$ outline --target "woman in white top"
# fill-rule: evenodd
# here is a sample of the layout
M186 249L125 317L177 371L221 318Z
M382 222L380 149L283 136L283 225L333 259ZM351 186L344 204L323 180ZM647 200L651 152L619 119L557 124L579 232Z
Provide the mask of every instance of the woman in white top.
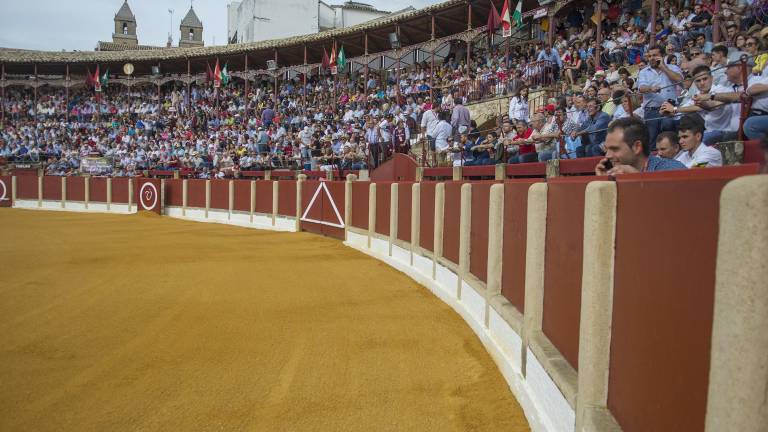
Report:
M510 120L525 120L527 123L529 119L528 87L522 86L517 91L515 95L510 99L508 112Z

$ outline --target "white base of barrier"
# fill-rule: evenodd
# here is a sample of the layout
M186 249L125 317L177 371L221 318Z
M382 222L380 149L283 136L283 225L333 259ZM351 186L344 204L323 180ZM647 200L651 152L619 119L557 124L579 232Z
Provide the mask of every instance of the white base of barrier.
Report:
M532 431L573 432L575 424L575 413L531 351L527 353L527 377L521 376L522 354L522 338L487 302L485 298L462 280L461 299L457 297L458 275L438 262L436 269L436 278L432 279L432 260L418 254L413 254L414 266L409 265L411 252L395 245L392 246L392 257L388 252L388 241L376 238L371 238L371 248L367 248L367 236L349 231L345 244L384 262L407 275L425 287L450 306L464 319L479 338L496 363L515 396L523 409ZM488 326L485 325L487 313Z
M84 202L66 201L63 208L61 201L47 200L42 200L38 206L38 200L22 200L18 199L13 202L13 208L53 211L64 211L79 212L102 213L129 214L137 213L136 206L132 205L130 212L127 204L111 204L107 210L107 203L98 203L90 202L87 209Z
M180 207L165 207L164 214L170 217L175 218L200 222L220 223L225 224L243 227L275 231L290 232L296 232L296 228L295 219L281 216L276 217L274 226L272 223L272 216L263 214L254 214L253 219L251 223L249 213L233 211L232 214L224 210L212 209L208 210L207 218L205 209L195 208L188 208L184 210Z

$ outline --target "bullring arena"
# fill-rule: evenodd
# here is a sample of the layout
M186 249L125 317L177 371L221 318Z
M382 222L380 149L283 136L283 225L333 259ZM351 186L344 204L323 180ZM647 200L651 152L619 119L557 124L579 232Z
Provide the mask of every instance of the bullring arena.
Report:
M764 283L768 198L766 176L749 176L750 166L648 178L644 174L614 182L587 177L494 181L359 181L351 174L347 181L326 181L301 174L298 179L220 180L21 176L0 177L7 192L0 218L4 238L2 308L2 430L360 430L571 430L576 420L587 430L598 430L617 413L640 425L662 425L658 430L697 430L720 421L761 429L759 400L742 398L752 390L765 347L761 329ZM651 232L632 229L638 218L670 217L690 218L698 238L661 227ZM648 246L661 242L655 273L639 272L632 263L645 258ZM608 390L610 413L579 404ZM682 276L680 266L698 269ZM662 198L666 206L648 205Z
M226 2L227 13L241 33L228 28L224 45L205 44L216 30L196 2L172 31L163 47L144 30L157 30L157 12L134 14L127 0L113 0L117 14L103 1L56 2L83 13L76 20L40 20L43 1L19 3L0 16L6 34L19 33L19 46L0 50L0 431L301 431L768 432L768 38L766 1L710 2L691 21L706 31L698 34L660 18L691 1L451 0L389 12L358 1L332 5L316 0ZM93 50L56 45L76 31L85 31L101 6L113 36ZM24 32L51 33L46 50L31 49ZM267 40L252 35L257 19L260 33L289 32ZM165 3L130 1L140 7L165 8ZM645 9L662 30L645 25Z

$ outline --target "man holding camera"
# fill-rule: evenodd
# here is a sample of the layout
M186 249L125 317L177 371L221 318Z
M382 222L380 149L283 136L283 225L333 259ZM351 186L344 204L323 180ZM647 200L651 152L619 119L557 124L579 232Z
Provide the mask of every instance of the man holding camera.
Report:
M670 118L664 116L660 111L662 104L667 101L676 99L676 84L682 80L682 71L675 65L667 65L663 60L664 48L660 46L652 46L647 53L647 58L649 65L640 71L638 78L638 88L643 97L644 117L648 126L650 144L655 147L656 136L662 131L674 129L674 121Z

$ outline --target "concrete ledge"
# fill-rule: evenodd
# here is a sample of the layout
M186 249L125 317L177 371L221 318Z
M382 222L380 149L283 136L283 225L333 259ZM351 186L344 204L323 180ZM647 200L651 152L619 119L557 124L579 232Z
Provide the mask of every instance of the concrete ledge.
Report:
M17 200L13 201L13 208L52 211L79 212L102 213L125 214L132 214L136 213L136 207L129 211L128 204L117 204L113 203L109 206L107 203L91 202L86 207L84 202L66 201L66 207L62 207L61 201L57 200Z

